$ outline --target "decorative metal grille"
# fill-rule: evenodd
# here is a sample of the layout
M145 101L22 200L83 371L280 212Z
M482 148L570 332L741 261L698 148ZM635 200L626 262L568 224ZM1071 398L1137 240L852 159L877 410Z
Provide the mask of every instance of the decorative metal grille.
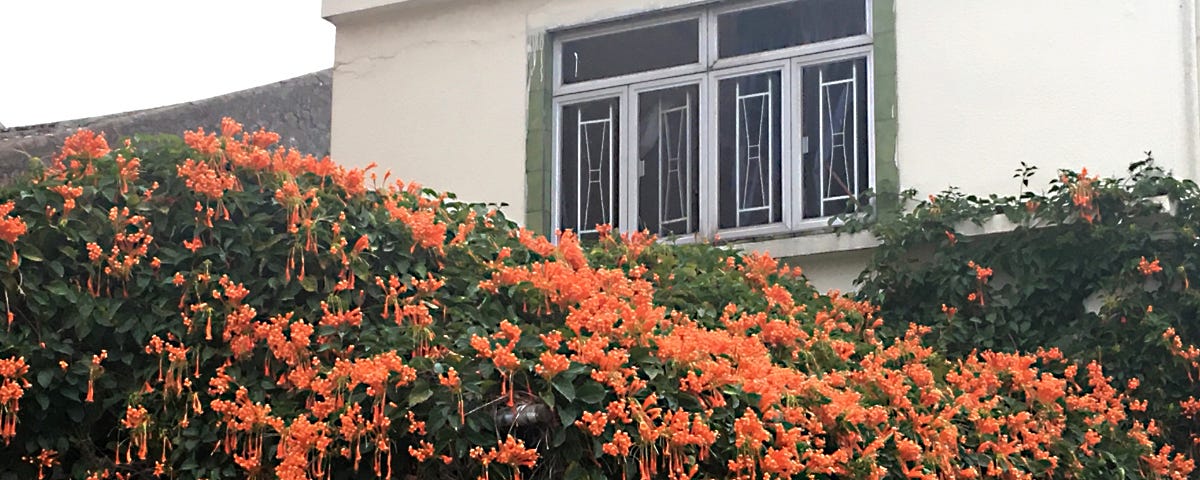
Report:
M737 225L741 227L743 214L760 211L770 212L774 208L770 189L774 182L774 152L772 148L775 133L773 128L773 97L775 93L774 81L770 78L765 92L743 94L741 84L735 84L736 114L735 137L737 157L736 170Z
M819 147L821 190L821 213L825 216L825 202L837 200L846 200L859 194L858 184L854 166L858 165L859 153L858 144L858 118L859 110L857 105L858 67L853 65L850 78L826 80L824 70L818 70L820 121L820 143Z
M613 106L609 106L606 117L584 120L583 110L577 111L577 157L578 171L580 175L578 192L577 227L580 234L595 232L595 226L599 224L614 224L615 198L613 194L615 150L614 139L615 118Z
M692 190L690 169L694 153L692 147L692 119L693 101L692 96L687 94L684 105L672 108L664 108L662 102L659 102L659 180L658 185L660 205L658 223L660 232L667 231L670 226L682 226L685 233L693 230L693 220L690 214L692 210Z

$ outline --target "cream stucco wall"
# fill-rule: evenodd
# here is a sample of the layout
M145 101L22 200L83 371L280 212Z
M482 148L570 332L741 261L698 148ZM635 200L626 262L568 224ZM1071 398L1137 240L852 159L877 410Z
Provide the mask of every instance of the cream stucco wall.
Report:
M530 34L555 28L697 2L693 0L660 1L628 0L405 0L389 6L333 16L337 29L333 93L331 153L342 162L361 166L373 161L405 180L413 179L433 188L457 192L465 200L509 203L506 213L519 221L525 209L525 132L527 89L527 51Z
M1106 175L1122 173L1129 162L1143 159L1142 151L1152 150L1159 163L1183 175L1194 175L1194 131L1189 128L1189 103L1196 93L1187 83L1189 62L1185 60L1196 38L1187 34L1191 19L1186 8L1191 2L1160 0L1003 0L981 1L941 0L900 0L897 10L897 54L899 110L899 170L902 185L933 193L953 184L972 192L1017 193L1012 171L1023 160L1040 167L1047 176L1059 168L1089 167L1090 172Z
M1148 149L1169 169L1194 178L1200 175L1195 159L1200 147L1197 90L1197 0L896 0L896 26L899 136L896 158L876 161L897 163L902 187L933 193L953 184L973 193L1017 193L1012 171L1022 160L1040 166L1046 177L1057 169L1087 166L1092 173L1117 174ZM507 202L510 217L520 220L526 210L525 139L530 39L548 30L699 2L683 0L326 0L325 13L337 26L336 66L334 70L332 152L340 161L360 165L375 161L404 179L415 179L434 188L455 191L467 200ZM857 253L803 257L821 286L845 289L866 256Z

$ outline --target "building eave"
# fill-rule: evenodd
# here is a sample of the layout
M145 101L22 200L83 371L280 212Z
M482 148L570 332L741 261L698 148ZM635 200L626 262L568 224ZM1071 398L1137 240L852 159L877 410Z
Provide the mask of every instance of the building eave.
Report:
M360 17L366 14L376 14L388 11L393 11L404 8L449 1L451 0L322 0L321 16L335 25L343 20Z

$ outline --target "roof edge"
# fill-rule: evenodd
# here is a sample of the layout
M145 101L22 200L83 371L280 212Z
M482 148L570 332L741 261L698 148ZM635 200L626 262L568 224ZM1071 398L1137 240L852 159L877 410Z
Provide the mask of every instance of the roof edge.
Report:
M221 94L159 106L117 112L85 117L72 118L40 123L16 126L4 128L0 125L0 132L7 133L16 133L54 127L72 127L85 125L116 118L151 114L222 98L252 95L271 87L287 83L293 83L308 78L313 78L319 81L332 82L332 67L292 77ZM1 136L0 140L5 140Z
M339 22L365 18L370 18L367 16L386 12L392 12L408 8L438 3L448 3L454 0L322 0L321 16L335 25Z
M321 6L321 13L322 17L328 20L332 20L337 17L349 14L359 13L391 5L409 3L415 0L323 0Z

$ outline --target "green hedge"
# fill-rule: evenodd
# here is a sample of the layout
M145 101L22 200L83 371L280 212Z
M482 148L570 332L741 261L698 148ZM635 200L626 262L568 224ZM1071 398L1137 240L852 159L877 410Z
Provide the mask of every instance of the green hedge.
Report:
M136 138L114 149L88 131L74 135L51 167L11 191L0 217L0 253L14 258L0 273L10 322L0 335L1 478L410 478L941 478L1088 478L1186 476L1191 463L1154 444L1154 426L1130 407L1126 384L1111 384L1097 363L1073 364L1052 349L1030 354L979 353L951 361L921 340L927 329L914 325L892 338L876 333L885 326L870 303L818 295L798 273L771 260L704 245L671 246L638 234L620 238L610 232L588 245L565 233L555 244L518 228L493 206L462 203L447 195L275 147L276 134L247 131L228 119L219 133L189 132L179 138Z

